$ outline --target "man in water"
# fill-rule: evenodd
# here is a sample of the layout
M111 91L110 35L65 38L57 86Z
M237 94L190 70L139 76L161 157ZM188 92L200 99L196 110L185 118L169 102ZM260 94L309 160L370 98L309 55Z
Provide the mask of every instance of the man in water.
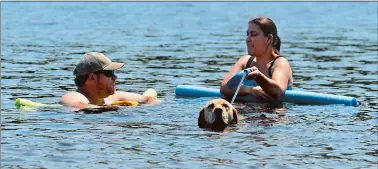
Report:
M117 77L114 73L114 71L123 67L124 63L117 62L113 62L107 57L101 53L95 52L87 52L81 59L77 64L74 71L75 79L75 83L77 87L77 91L71 91L63 95L60 101L61 104L79 109L96 108L114 109L114 106L110 106L113 102L118 101L133 101L140 102L148 104L153 104L160 103L160 100L155 97L150 96L146 96L128 92L116 91L115 86L115 82Z

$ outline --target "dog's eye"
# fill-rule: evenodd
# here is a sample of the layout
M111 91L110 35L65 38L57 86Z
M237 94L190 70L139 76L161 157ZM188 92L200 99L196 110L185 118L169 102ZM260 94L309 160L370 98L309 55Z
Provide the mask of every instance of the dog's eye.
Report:
M214 108L214 104L213 103L209 105L208 108L210 108L210 109Z
M223 107L227 108L230 107L226 104L222 104Z

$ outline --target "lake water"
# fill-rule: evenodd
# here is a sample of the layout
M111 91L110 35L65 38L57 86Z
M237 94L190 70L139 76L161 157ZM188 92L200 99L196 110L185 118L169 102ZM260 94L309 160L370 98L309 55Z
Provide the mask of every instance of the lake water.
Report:
M1 168L241 168L377 168L378 162L378 81L377 2L163 2L1 2ZM210 132L197 127L198 112L210 98L176 98L174 92L176 85L193 85L218 88L225 74L241 55L246 54L245 33L249 19L261 15L270 17L275 21L282 41L281 52L290 62L294 75L294 89L356 97L362 103L358 108L339 105L318 106L286 104L281 107L261 104L236 104L241 114L251 117L266 115L270 119L244 120L227 133ZM164 103L156 106L129 108L102 114L89 114L75 113L65 108L45 108L30 112L16 109L13 102L17 98L25 98L42 103L57 103L62 95L68 91L75 90L72 71L79 58L87 51L103 52L112 59L125 62L126 66L117 72L118 79L117 86L118 90L141 93L148 88L156 89ZM285 116L279 117L276 112L284 112Z

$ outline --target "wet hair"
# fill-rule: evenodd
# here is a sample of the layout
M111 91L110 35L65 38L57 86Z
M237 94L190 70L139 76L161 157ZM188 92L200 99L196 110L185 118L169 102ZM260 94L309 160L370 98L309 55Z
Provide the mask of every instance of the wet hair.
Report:
M273 37L272 46L276 54L279 54L281 43L281 41L278 35L277 29L275 23L269 18L265 17L261 16L263 17L258 17L253 19L248 22L248 24L253 24L251 23L258 25L263 32L264 34L264 36L269 36L267 35L272 34Z
M77 87L81 87L84 86L85 83L89 75L90 74L85 74L87 75L76 76L74 80L75 84ZM99 75L100 73L100 71L96 71L98 72L93 72L94 74ZM75 75L76 70L75 68L74 73Z
M83 86L85 83L89 75L90 74L85 74L87 75L77 76L75 77L74 81L76 86L79 87Z

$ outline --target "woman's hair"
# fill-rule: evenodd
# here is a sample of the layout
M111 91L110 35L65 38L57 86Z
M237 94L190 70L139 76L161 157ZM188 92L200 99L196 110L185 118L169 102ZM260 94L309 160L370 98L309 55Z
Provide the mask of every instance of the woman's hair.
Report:
M253 19L248 22L248 24L252 24L253 23L259 26L262 31L264 32L264 36L269 36L267 35L272 34L273 37L272 46L276 54L279 54L281 43L281 41L278 35L276 26L274 22L269 18L265 17L258 17L254 19Z

